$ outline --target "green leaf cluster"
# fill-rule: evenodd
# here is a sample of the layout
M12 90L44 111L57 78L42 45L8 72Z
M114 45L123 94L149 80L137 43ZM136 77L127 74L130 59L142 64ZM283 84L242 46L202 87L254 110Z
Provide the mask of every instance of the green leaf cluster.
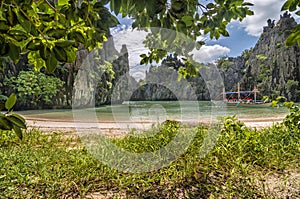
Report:
M10 57L13 61L17 62L21 53L28 53L30 62L37 69L44 67L50 72L54 70L59 62L65 63L74 62L78 48L82 46L87 49L91 50L95 48L102 47L103 42L107 40L106 36L109 34L109 28L119 24L118 20L110 11L117 15L120 14L124 17L126 16L134 18L133 28L142 29L148 29L151 27L151 34L161 34L159 38L165 47L162 51L168 48L171 53L186 54L194 48L188 47L182 50L178 50L182 47L182 38L176 34L176 32L182 33L193 39L196 43L197 38L203 34L210 34L210 37L218 39L221 36L229 36L226 27L231 20L242 19L254 13L249 8L252 4L248 3L243 0L216 0L212 3L202 4L195 0L181 1L183 0L153 0L149 1L143 0L138 1L126 0L103 0L99 1L93 0L64 0L52 1L48 0L42 1L24 0L3 0L1 4L0 19L0 57ZM156 61L162 58L156 51L158 50L149 46L150 53L148 61L154 60ZM175 33L169 35L161 28L175 31ZM200 42L196 46L198 49L204 42ZM147 64L147 59L142 62Z
M295 16L296 15L300 16L300 1L296 0L286 0L284 4L281 9L281 11L284 11L295 12ZM300 46L300 24L296 25L289 36L286 41L286 45L289 46L291 46L295 44L299 44L297 45Z
M15 132L17 136L21 139L23 138L23 136L22 129L26 129L27 128L25 120L22 116L19 115L11 112L16 102L17 98L15 94L11 94L7 99L5 103L5 107L7 110L6 114L0 113L0 133L3 131L11 131Z
M61 0L54 4L51 0L39 1L4 0L1 2L0 21L0 57L10 57L14 62L18 62L21 53L29 54L29 62L33 64L36 69L40 69L44 66L50 72L54 71L59 62L66 63L71 63L75 61L77 49L82 46L90 50L97 47L101 47L103 42L106 41L106 34L108 33L109 27L117 25L118 21L101 2L84 0L85 1L71 0Z

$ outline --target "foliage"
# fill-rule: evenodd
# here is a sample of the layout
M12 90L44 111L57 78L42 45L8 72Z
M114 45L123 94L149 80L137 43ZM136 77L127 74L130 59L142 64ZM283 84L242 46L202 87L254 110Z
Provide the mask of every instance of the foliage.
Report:
M293 90L293 88L297 88L299 84L299 82L294 80L288 80L285 86L288 90Z
M289 105L288 105L290 110L290 114L286 116L286 117L283 122L286 127L290 129L297 130L297 128L299 132L300 126L300 107L298 106L293 105L295 104L291 104Z
M260 54L256 55L256 58L261 61L263 61L267 59L267 57L263 54Z
M253 48L249 48L251 49L247 49L243 51L241 56L247 61L248 61L250 57L253 52Z
M33 64L36 69L46 67L50 73L56 68L58 62L74 62L76 56L76 52L80 44L89 49L101 46L102 42L106 40L105 36L110 26L114 26L118 24L117 19L104 7L103 3L94 1L84 1L80 4L79 1L60 1L56 4L48 0L42 1L5 0L1 1L0 26L1 33L0 37L1 45L1 57L8 56L17 63L20 53L28 53L29 62Z
M61 90L64 83L59 79L55 77L46 75L44 73L32 71L21 71L17 77L11 77L5 80L5 85L13 89L17 93L18 101L17 106L25 108L36 107L54 104L54 100Z
M152 27L158 27L158 32L152 32L152 36L160 35L159 39L167 42L166 48L159 50L148 45L150 52L148 60L159 60L163 58L167 49L176 50L183 46L184 41L175 34L171 37L165 34L163 28L180 32L191 38L196 42L197 37L200 36L202 31L206 34L210 34L210 37L218 39L221 35L225 36L229 35L226 29L227 24L232 20L237 19L241 20L248 15L254 14L249 8L252 4L248 3L243 0L226 0L210 2L206 5L200 4L195 0L184 1L176 0L129 1L109 0L98 1L94 0L63 0L55 1L45 0L41 1L31 0L1 0L0 25L0 40L1 44L0 57L8 56L17 63L20 53L28 53L29 62L33 64L36 69L46 67L49 72L53 71L59 62L65 63L74 61L77 50L81 45L90 50L96 47L101 47L102 43L106 41L106 36L109 32L109 28L118 25L118 20L113 14L109 12L108 6L117 15L120 13L123 17L128 16L134 18L133 28L142 29ZM178 53L185 54L194 48L185 51ZM198 42L200 47L204 42Z
M22 129L26 129L27 128L26 125L24 118L21 116L12 112L12 110L16 102L17 98L15 94L11 94L7 99L5 103L5 107L7 110L6 114L0 113L0 134L7 133L7 131L13 131L22 141L23 136Z
M8 97L4 95L1 94L1 89L0 91L0 109L1 111L4 107L5 101L6 101Z
M81 144L80 139L73 134L54 131L50 133L44 133L36 129L28 130L22 141L16 138L15 134L0 134L0 196L4 198L36 198L40 197L55 198L85 198L92 197L92 193L102 196L137 198L210 198L274 198L287 197L296 198L298 189L297 182L288 181L288 175L286 171L299 172L300 135L299 120L299 108L291 109L291 114L287 116L283 123L275 124L271 127L259 130L247 128L244 124L233 117L224 118L223 123L215 129L222 131L213 150L204 157L200 158L199 153L204 139L208 132L208 128L202 126L190 127L198 132L185 154L168 166L152 172L144 173L124 173L110 168L100 162L87 152L86 148ZM151 129L145 132L132 131L129 135L119 138L112 138L117 145L127 150L137 152L152 151L169 142L182 124L170 121L165 123L157 129ZM277 193L268 192L265 180L273 174L280 174L282 180L286 180L286 186L279 188L286 189L294 186L296 191L289 190L288 196ZM184 133L190 133L187 128Z
M217 60L216 61L217 66L222 68L222 71L225 71L229 69L234 63L232 61L228 60L228 58L229 57L226 56L222 57Z
M286 10L290 12L295 12L296 15L300 16L300 2L297 0L286 0L284 4L281 9L281 11L285 11ZM299 47L300 45L300 24L299 24L297 25L296 25L289 36L286 41L286 45L289 46L291 46L297 43Z

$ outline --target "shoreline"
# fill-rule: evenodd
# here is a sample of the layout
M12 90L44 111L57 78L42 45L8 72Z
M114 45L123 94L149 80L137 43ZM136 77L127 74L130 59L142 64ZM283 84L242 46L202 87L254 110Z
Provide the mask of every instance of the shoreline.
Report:
M55 131L74 132L78 133L83 132L99 131L100 130L103 135L114 136L118 136L125 135L133 129L140 130L147 130L159 123L148 121L140 121L136 122L122 121L114 122L116 121L108 121L88 122L84 122L65 120L59 120L40 118L33 118L24 116L25 119L29 128L36 128L48 132ZM263 128L272 126L273 124L282 122L285 116L280 116L278 117L273 117L251 118L238 118L239 121L244 122L247 127L250 128L262 129ZM217 122L217 120L203 119L199 121L178 121L186 124L194 126L201 125L209 125L213 124Z

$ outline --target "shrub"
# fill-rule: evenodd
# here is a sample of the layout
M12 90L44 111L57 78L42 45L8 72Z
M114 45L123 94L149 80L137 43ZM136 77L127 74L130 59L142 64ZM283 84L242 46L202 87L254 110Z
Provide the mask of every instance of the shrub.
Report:
M56 96L58 95L61 90L63 86L64 82L59 79L58 78L46 75L40 72L30 71L21 71L17 77L11 77L5 80L4 84L12 89L16 93L18 100L16 107L20 108L38 108L46 106L54 105Z

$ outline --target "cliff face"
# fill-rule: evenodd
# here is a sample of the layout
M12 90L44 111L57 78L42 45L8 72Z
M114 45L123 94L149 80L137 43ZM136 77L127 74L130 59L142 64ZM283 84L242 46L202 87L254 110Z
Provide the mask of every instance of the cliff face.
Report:
M117 51L114 46L113 38L109 37L108 41L104 45L103 49L97 50L87 55L87 51L85 50L79 51L76 62L68 67L77 73L74 83L73 94L73 107L81 107L98 106L103 104L107 104L113 101L113 103L119 103L125 100L132 86L128 84L136 84L135 80L129 76L129 63L126 45L123 45L120 52Z
M215 99L222 91L222 87L218 89L215 86L220 85L214 81L221 78L216 74L217 70L209 70L209 67L203 67L199 72L197 76L193 77L189 77L186 79L182 79L178 81L179 76L178 71L179 68L184 65L181 61L171 55L162 61L162 64L159 66L151 66L149 70L146 74L146 78L142 81L131 97L131 100L197 100L208 100L212 97ZM209 93L209 88L211 88Z
M259 40L250 54L249 59L245 60L246 73L241 82L245 87L252 88L257 85L263 95L274 97L281 95L287 97L289 100L300 101L300 48L296 45L289 48L285 46L285 42L292 28L296 25L295 21L289 14L285 13L276 24L272 21L268 19L268 26L264 27L264 30Z
M136 84L136 82L133 78L129 76L129 65L127 47L124 45L119 53L115 48L113 38L108 36L108 41L103 44L103 49L94 50L90 53L85 49L78 50L76 60L75 62L71 64L59 65L52 75L60 79L64 82L64 89L61 90L59 94L52 99L53 104L46 107L69 107L72 105L75 107L87 107L97 105L95 106L111 103L112 93L115 92L114 97L116 102L121 102L129 91L129 84ZM17 77L22 70L32 70L32 66L29 65L26 56L22 56L20 62L16 64L13 63L8 59L1 60L0 69L0 102L4 101L9 94L16 91L12 90L10 87L3 84L3 80L12 77ZM33 109L38 107L26 107L26 108ZM42 68L42 73L43 71L48 75Z
M269 19L268 22L268 26L263 27L263 32L260 37L254 48L244 51L242 55L236 58L229 58L224 61L219 61L218 67L221 72L224 79L226 90L236 90L237 84L239 81L242 89L249 90L253 89L254 87L258 87L261 96L268 96L274 99L279 96L284 96L289 100L300 101L300 47L296 45L291 47L286 47L285 42L292 28L297 24L294 19L286 12L277 23Z
M239 82L242 90L252 90L255 86L260 90L259 97L268 96L273 99L279 96L284 96L289 100L300 101L300 47L296 45L291 47L286 47L285 42L291 30L297 24L294 19L287 12L276 22L268 19L268 25L263 28L263 32L259 40L256 44L254 48L244 51L241 56L235 57L220 58L216 64L220 74L223 79L226 91L232 90L236 91ZM156 85L146 84L161 76L161 81L165 81L166 77L175 81L178 76L170 72L168 66L172 66L173 70L179 68L180 64L175 65L167 61L167 67L162 64L162 66L151 68L147 75L143 86L134 94L133 99L142 100L171 100L175 98L169 90ZM209 82L205 81L200 74L197 77L189 78L188 81L196 93L198 100L207 100L211 98L213 94L207 90ZM180 89L185 89L183 85Z

